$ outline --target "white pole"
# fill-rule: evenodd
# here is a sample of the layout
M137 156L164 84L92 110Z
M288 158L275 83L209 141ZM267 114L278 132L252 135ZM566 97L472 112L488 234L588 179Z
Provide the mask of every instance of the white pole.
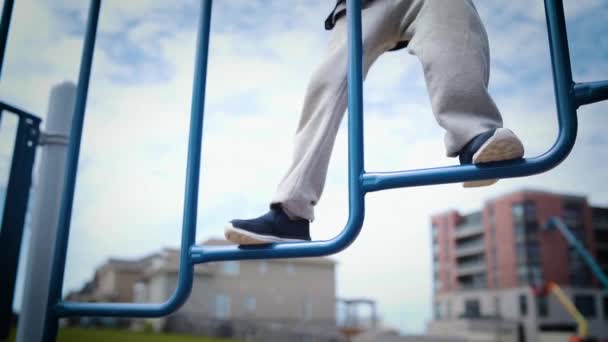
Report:
M55 242L61 194L63 187L64 171L67 152L67 139L71 124L76 90L76 86L71 82L64 82L55 86L51 90L48 108L48 114L45 125L45 131L41 132L40 151L41 158L37 172L37 186L33 196L31 231L27 262L22 303L19 318L17 337L17 342L28 342L41 341L48 296L50 276Z

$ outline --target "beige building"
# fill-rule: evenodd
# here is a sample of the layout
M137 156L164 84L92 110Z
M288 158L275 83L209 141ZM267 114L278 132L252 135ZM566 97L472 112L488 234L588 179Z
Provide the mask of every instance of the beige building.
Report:
M142 277L146 268L150 262L157 255L156 254L137 260L127 260L111 258L104 264L96 270L93 279L85 284L82 289L70 293L66 298L67 300L87 302L133 302L134 298L134 286Z
M131 320L132 326L136 328L151 327L155 330L240 338L250 340L279 340L340 341L342 337L336 323L336 289L335 262L327 258L306 258L302 259L280 259L216 262L196 266L192 291L188 300L178 311L164 318ZM173 293L178 280L179 249L165 249L140 260L130 261L111 259L96 271L95 278L80 291L69 295L70 300L87 301L141 302L158 303L166 301ZM203 243L207 245L217 245L228 244L223 240L211 240Z

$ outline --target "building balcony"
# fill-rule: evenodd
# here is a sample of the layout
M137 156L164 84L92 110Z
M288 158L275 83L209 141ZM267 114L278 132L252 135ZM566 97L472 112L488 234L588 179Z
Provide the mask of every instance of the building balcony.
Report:
M485 246L484 244L481 240L474 243L470 243L459 245L456 246L456 250L455 254L457 258L461 257L470 256L478 254L483 254L485 251Z
M461 226L457 227L455 234L456 239L460 239L483 234L484 230L483 225L479 224L473 224L469 225Z
M479 262L474 262L466 263L458 265L457 270L457 274L459 277L464 276L478 274L487 272L486 271L486 266L484 261L477 261Z

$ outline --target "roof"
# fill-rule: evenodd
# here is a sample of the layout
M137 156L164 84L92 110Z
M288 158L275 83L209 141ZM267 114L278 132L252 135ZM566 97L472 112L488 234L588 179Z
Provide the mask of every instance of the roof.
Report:
M521 188L521 189L509 191L487 198L484 202L493 202L502 198L520 194L524 196L528 195L539 194L549 195L559 197L566 199L577 201L585 201L588 199L585 195L570 193L562 193L545 190L536 188ZM455 209L446 209L434 213L431 215L431 219L434 219L456 214L460 216L466 216L469 214L462 214L459 210ZM470 214L475 214L481 211L481 209L477 209L479 210L470 212ZM479 206L483 208L483 204Z

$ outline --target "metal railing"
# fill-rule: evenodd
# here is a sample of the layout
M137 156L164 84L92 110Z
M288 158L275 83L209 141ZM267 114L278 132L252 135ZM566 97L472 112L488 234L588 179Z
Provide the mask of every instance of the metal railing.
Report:
M455 234L456 239L460 239L468 237L477 235L484 234L484 229L483 224L479 223L481 224L475 224L465 225L461 226L456 229Z
M45 315L44 341L54 341L60 317L75 316L157 317L166 315L176 310L187 300L192 286L194 265L212 261L323 256L339 252L349 246L360 233L364 218L365 193L395 188L452 183L487 179L521 177L544 172L556 166L566 158L574 145L577 129L576 111L579 106L608 99L608 81L577 84L573 83L562 0L545 0L545 6L559 126L559 133L556 141L549 151L538 157L506 162L389 172L364 172L363 132L361 0L348 0L348 93L349 215L343 231L332 240L301 243L274 244L262 247L213 246L195 246L195 240L204 110L212 0L201 0L189 134L178 287L168 301L159 304L107 303L79 303L62 301L61 296L82 132L100 9L102 0L91 0L83 48L76 102L69 143L65 180L50 285L50 293ZM5 46L13 0L5 0L5 10L0 27L0 48Z
M0 339L8 338L12 315L12 308L19 257L25 222L32 178L33 167L38 144L40 119L35 116L1 101L0 102L0 122L3 115L11 114L17 116L18 121L9 176L5 194L0 194L5 196L4 206L0 223Z
M473 275L473 274L486 273L486 266L485 262L480 262L465 264L459 264L457 267L457 272L458 276Z

